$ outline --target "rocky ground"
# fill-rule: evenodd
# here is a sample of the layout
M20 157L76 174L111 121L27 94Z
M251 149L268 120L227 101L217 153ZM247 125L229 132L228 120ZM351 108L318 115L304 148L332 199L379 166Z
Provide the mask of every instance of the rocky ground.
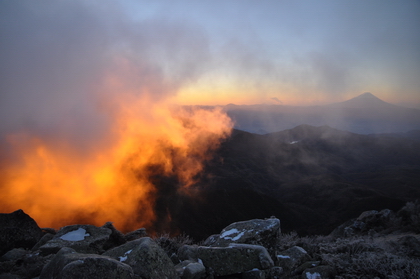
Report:
M179 278L192 279L231 278L256 279L267 278L304 278L308 279L339 278L420 278L420 202L410 202L397 212L389 210L363 212L358 218L349 221L340 226L327 236L309 236L301 237L295 233L281 234L280 220L274 217L266 219L256 219L233 223L225 228L218 234L210 236L197 245L187 236L148 236L144 228L125 234L118 231L110 222L100 227L89 225L70 225L57 230L46 228L41 229L33 219L21 210L8 214L0 214L0 279L41 278Z

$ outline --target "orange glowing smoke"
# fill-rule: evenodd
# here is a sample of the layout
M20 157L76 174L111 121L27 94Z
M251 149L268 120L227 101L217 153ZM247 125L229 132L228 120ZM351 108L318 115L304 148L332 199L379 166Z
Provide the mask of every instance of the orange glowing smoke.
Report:
M150 92L132 92L128 90L114 94L107 93L122 89L121 80L107 77L108 92L103 93L102 105L110 115L112 120L107 138L99 138L91 150L81 152L64 139L58 140L49 139L23 132L18 134L10 135L7 139L19 159L9 164L2 172L0 212L9 212L21 208L36 220L41 227L56 227L76 223L90 223L98 226L112 220L118 229L130 230L149 225L154 221L154 186L150 180L151 171L155 165L163 175L175 175L186 190L194 181L194 177L203 168L203 163L218 146L221 139L229 135L232 125L227 115L218 109L209 110L171 106L162 98L154 99Z

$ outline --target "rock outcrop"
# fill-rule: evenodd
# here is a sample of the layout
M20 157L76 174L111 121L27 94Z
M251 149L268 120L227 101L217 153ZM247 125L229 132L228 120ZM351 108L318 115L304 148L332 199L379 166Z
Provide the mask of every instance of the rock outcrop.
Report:
M9 214L0 213L0 256L2 255L11 249L16 248L31 248L40 240L43 235L41 228L39 228L36 222L28 215L21 210L18 210L14 212Z
M348 272L354 269L351 265L358 264L363 268L367 260L371 266L385 262L390 264L393 272L400 272L395 278L408 278L420 268L420 239L415 230L410 233L404 232L403 236L393 235L384 242L397 255L405 255L415 260L404 263L407 268L402 271L391 266L403 262L396 256L389 256L381 250L384 245L375 247L372 236L368 235L363 238L357 236L376 230L382 233L388 229L384 226L400 222L404 228L416 228L407 220L415 220L416 207L409 205L403 213L395 214L388 210L364 212L357 218L341 226L335 231L336 236L321 237L319 241L301 238L295 242L296 235L280 235L280 220L274 218L243 221L230 224L218 234L210 237L200 245L184 245L191 242L179 241L177 247L174 243L148 237L145 228L123 235L110 222L101 227L89 225L73 225L64 227L57 231L50 229L40 229L33 220L21 210L8 214L2 214L0 220L5 227L0 227L3 253L0 257L0 279L24 279L28 278L53 279L87 278L92 279L132 279L137 278L146 279L171 278L190 279L206 279L229 278L256 279L317 278L357 278L361 274L382 274L369 267L369 271L363 270L356 276L351 277ZM353 230L346 239L349 228ZM334 277L341 274L348 274L343 277ZM396 263L392 262L392 257L397 258ZM371 261L372 256L380 260ZM351 258L353 262L349 265Z

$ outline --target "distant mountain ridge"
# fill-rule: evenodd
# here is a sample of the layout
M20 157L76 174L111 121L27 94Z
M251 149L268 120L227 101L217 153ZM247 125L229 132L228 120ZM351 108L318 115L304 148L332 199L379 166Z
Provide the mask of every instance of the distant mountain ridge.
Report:
M238 105L230 104L223 107L227 113L233 120L237 129L259 134L263 134L280 131L292 128L302 124L317 126L327 125L334 128L362 134L408 132L408 131L420 129L420 110L411 108L407 108L388 103L378 98L371 93L367 92L352 99L342 102L319 106L314 106L304 107L300 106L270 105Z

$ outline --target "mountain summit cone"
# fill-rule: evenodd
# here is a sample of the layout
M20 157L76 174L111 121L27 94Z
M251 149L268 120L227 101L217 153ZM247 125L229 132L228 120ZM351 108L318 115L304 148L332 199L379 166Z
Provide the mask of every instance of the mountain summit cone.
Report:
M369 108L376 109L374 108L382 109L386 108L397 107L396 106L386 102L377 97L371 93L370 92L366 92L354 98L353 98L343 102L337 103L331 105L329 106L334 106L352 108Z

